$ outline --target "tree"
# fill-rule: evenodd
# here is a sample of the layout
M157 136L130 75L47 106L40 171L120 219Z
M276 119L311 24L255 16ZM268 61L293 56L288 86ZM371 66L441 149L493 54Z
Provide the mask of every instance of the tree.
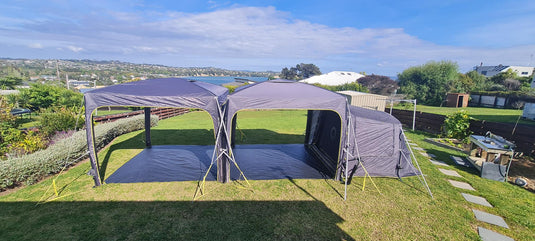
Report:
M315 75L320 75L322 74L320 70L316 65L312 64L307 64L301 63L296 66L297 72L298 70L298 75L299 79L306 79L311 77Z
M319 68L313 64L306 64L302 63L297 65L294 67L289 68L291 69L286 68L286 67L282 69L281 73L280 78L284 79L293 80L299 80L309 78L315 75L320 75L322 74Z
M458 66L456 63L449 61L442 61L438 62L432 61L421 66L411 67L405 70L400 74L398 76L400 88L400 92L407 94L408 97L417 99L419 103L438 106L441 105L446 95L450 90L451 82L458 80Z
M8 76L6 77L0 78L0 89L5 90L10 90L15 89L15 86L23 84L22 83L22 79L18 77Z
M63 87L41 84L33 84L30 88L26 89L21 89L20 95L18 96L19 100L19 104L24 107L33 110L37 110L56 106L59 107L79 107L84 96L80 93L65 89Z
M296 79L297 75L297 69L293 68L289 69L285 67L285 68L282 69L281 73L280 78L289 80L293 80Z
M473 84L473 86L471 90L469 91L481 91L486 90L490 87L490 83L485 76L478 73L477 71L474 70L467 72L465 75L471 79Z
M460 73L458 74L458 78L456 81L452 81L450 84L450 92L463 93L468 93L473 89L474 85L473 80L467 75Z
M368 75L358 79L358 82L363 86L367 88L370 92L370 93L384 95L389 95L395 92L395 90L399 88L399 86L397 82L386 76L371 74L373 75Z
M508 71L498 73L490 78L489 81L495 84L505 85L505 80L510 79L517 79L518 77L515 72L511 69L506 70Z

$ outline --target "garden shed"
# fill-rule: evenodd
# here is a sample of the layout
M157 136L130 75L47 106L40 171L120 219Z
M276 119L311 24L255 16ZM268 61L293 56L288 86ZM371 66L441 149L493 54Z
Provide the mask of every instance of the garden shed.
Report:
M470 98L470 94L460 93L448 93L447 96L446 102L447 107L467 107Z

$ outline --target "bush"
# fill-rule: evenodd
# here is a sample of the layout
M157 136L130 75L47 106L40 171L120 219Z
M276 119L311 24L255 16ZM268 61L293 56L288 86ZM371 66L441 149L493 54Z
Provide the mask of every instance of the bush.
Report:
M34 183L46 176L57 173L66 165L72 165L77 158L88 156L87 149L86 132L83 130L75 133L70 137L59 141L48 148L19 158L12 158L4 161L0 161L0 191L12 187L22 183L29 185ZM95 145L97 150L101 149L115 138L123 134L142 129L144 129L144 116L140 115L129 118L123 119L110 123L103 124L95 126ZM157 125L158 121L158 116L151 116L151 126Z
M7 147L6 156L11 157L18 157L35 152L42 149L46 148L48 143L47 138L41 134L36 132L30 131L24 135L22 132L19 132L22 140L15 142Z
M444 120L443 129L445 137L459 139L464 141L468 141L468 137L470 136L471 132L469 129L470 125L470 118L466 110L462 110L457 112L447 115L446 119Z
M40 114L40 118L39 123L41 130L43 134L49 137L54 135L58 132L79 129L83 127L85 121L83 115L78 118L76 110L78 108L66 108L62 107L62 108L51 109L45 112Z

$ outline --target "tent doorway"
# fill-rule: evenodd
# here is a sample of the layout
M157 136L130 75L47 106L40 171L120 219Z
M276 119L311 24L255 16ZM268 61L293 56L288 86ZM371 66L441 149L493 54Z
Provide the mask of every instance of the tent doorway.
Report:
M290 179L319 179L330 178L334 177L334 171L326 167L322 160L326 156L330 156L331 153L325 153L324 148L310 148L318 143L307 143L307 138L313 139L311 135L323 138L324 135L335 135L335 145L338 150L340 139L339 128L325 133L319 131L309 134L312 128L322 128L327 124L322 122L320 126L310 126L312 111L302 110L278 110L241 110L234 115L232 133L231 137L235 159L246 177L251 180ZM231 166L231 180L239 179L239 170ZM336 150L335 158L336 161L338 153ZM340 126L340 119L338 118L338 126ZM324 142L329 142L325 138ZM333 113L338 116L335 112L329 111ZM288 130L283 132L280 130Z
M215 142L212 119L206 111L195 111L160 121L158 125L150 130L151 147L145 147L145 131L131 137L125 142L110 146L107 152L103 153L101 168L101 174L106 183L128 183L151 182L192 181L200 180L210 165ZM207 180L216 180L217 173L215 168L208 173Z

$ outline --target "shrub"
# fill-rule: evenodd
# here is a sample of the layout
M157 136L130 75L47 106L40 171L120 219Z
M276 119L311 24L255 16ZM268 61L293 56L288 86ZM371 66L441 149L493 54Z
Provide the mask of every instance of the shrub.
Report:
M470 118L466 110L462 110L457 112L447 115L446 119L444 120L443 129L445 137L450 138L460 139L461 140L468 141L468 137L470 136L471 132L469 129L470 125Z
M29 131L28 133L24 134L21 132L22 140L16 142L8 146L6 155L9 157L18 157L35 152L42 149L46 148L48 143L47 138L37 132Z
M76 110L78 108L65 108L63 107L50 110L40 114L40 120L39 120L41 131L47 136L53 136L57 132L79 129L83 126L85 120L83 116L78 118Z
M74 133L71 137L59 141L48 148L19 158L12 158L4 161L0 161L0 191L22 183L29 185L34 183L46 176L57 173L65 166L74 164L74 160L88 156L85 130ZM95 144L97 151L112 141L117 136L144 128L144 116L140 115L129 118L123 119L110 123L103 124L95 126ZM158 121L158 116L151 116L151 126L157 125Z

